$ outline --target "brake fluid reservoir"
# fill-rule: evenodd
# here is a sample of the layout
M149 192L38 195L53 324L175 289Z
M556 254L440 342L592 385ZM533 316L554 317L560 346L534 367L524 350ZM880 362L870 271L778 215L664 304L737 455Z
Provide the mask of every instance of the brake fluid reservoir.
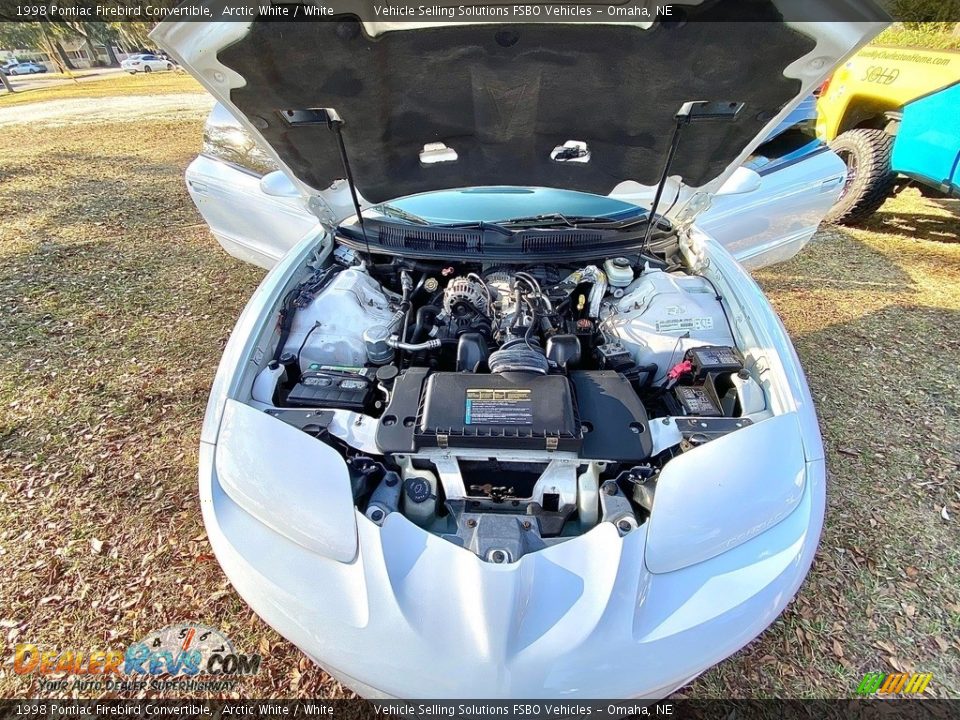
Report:
M623 257L617 257L606 260L604 264L604 270L607 276L610 286L624 288L630 285L634 278L634 272L629 260Z
M616 337L631 354L638 365L658 364L658 379L682 359L687 349L705 345L736 346L722 309L708 280L701 277L652 269L646 269L613 306L606 306L600 329L606 334Z

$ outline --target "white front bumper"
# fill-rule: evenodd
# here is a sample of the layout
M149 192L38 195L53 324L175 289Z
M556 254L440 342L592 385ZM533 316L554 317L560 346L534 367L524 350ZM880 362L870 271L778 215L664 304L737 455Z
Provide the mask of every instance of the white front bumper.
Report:
M644 565L646 534L644 527L621 538L611 524L603 524L580 537L526 556L513 565L492 565L392 514L381 529L357 512L359 554L351 563L341 563L311 552L260 523L231 500L220 487L214 465L215 445L202 443L200 458L200 494L205 524L213 549L232 584L259 616L348 686L367 697L428 698L661 698L745 645L777 617L802 583L815 553L824 515L825 475L823 460L808 462L802 500L789 516L752 539L709 560L672 572L653 575Z

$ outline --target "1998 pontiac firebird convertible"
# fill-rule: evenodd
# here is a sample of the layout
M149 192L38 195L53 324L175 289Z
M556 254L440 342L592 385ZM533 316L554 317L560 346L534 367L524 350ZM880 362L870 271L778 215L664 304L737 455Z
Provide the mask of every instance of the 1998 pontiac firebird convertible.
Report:
M836 65L885 26L871 6L862 8L863 22L783 22L778 0L748 4L758 22L724 22L733 3L715 0L691 6L685 23L378 23L341 15L320 23L162 23L152 37L197 77L262 148L319 223L274 266L241 315L217 372L202 430L199 495L210 542L228 578L257 614L343 683L367 697L661 698L748 643L773 621L801 586L818 544L826 504L824 455L814 408L794 348L751 276L696 220L760 143Z

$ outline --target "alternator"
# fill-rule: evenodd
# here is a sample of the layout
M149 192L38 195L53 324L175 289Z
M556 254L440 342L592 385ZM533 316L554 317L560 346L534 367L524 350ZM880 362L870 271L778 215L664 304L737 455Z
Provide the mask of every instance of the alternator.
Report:
M451 279L444 291L443 304L445 312L451 317L461 317L466 314L472 314L478 312L484 315L488 315L488 299L487 290L481 282L464 276Z

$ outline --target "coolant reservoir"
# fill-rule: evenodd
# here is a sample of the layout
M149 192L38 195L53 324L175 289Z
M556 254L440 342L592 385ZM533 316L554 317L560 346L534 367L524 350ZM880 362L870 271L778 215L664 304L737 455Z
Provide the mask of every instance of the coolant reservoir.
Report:
M410 520L420 526L426 526L436 518L436 504L439 481L432 471L414 468L409 458L402 458L400 462L403 481L403 513Z
M722 308L709 282L700 277L651 269L646 269L611 309L607 309L600 328L607 334L616 337L632 355L638 365L658 364L657 378L661 378L671 367L682 359L687 348L707 345L735 346Z

